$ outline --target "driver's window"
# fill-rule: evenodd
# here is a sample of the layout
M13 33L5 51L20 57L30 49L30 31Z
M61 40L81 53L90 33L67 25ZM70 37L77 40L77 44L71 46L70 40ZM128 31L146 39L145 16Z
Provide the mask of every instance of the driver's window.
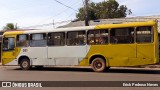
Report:
M13 37L8 37L10 38L4 38L3 41L3 51L7 51L12 50L15 48L15 44L14 39Z

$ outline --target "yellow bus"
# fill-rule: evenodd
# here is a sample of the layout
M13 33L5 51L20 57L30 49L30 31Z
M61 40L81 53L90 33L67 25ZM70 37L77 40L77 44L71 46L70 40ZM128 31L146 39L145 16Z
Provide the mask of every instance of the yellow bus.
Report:
M110 67L129 66L135 66L153 64L159 63L158 46L158 36L157 23L154 19L153 21L141 22L135 22L115 24L109 24L90 26L63 28L44 30L23 30L6 32L3 34L2 51L2 65L18 65L24 70L28 70L33 66L40 67L53 65L51 66L92 66L93 71L100 72L104 71Z

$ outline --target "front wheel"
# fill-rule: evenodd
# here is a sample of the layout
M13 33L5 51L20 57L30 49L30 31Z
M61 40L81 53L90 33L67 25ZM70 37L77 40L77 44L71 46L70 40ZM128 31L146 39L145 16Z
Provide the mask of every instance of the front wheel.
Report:
M96 58L92 61L91 66L93 70L93 71L97 72L101 72L105 71L106 67L106 64L104 59L100 58Z
M22 70L29 70L31 68L30 61L28 58L23 58L20 63L20 66Z

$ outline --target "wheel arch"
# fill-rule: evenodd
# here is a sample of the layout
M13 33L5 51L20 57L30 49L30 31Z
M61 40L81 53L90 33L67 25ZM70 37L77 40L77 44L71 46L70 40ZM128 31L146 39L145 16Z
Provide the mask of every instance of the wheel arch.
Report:
M106 59L104 55L99 54L95 54L95 55L90 56L89 60L89 64L91 64L94 59L97 58L102 58L105 62L107 67L108 66L109 66L108 60Z
M31 66L31 61L28 56L24 55L23 55L19 57L18 60L18 65L20 65L20 63L23 58L27 58L29 61Z

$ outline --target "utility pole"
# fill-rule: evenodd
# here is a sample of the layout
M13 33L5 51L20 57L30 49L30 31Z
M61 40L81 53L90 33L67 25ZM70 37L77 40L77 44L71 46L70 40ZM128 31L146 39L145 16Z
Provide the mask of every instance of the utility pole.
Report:
M53 21L53 28L55 28L54 18Z
M18 29L17 22L14 27L14 29Z
M89 22L88 13L88 1L90 0L85 0L85 6L84 4L85 14L85 26L89 26Z

